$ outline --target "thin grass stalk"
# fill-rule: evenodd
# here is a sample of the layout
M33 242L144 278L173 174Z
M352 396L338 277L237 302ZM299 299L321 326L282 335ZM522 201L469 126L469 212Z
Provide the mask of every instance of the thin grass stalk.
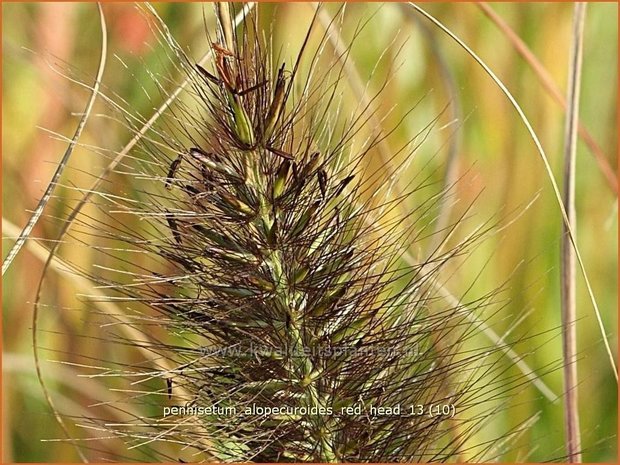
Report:
M576 278L575 253L568 235L568 225L575 235L577 218L575 203L575 178L577 147L577 137L581 75L583 50L583 39L586 11L586 3L575 3L568 73L567 99L568 104L565 130L564 163L563 179L564 183L564 207L567 214L569 225L562 224L561 255L561 303L562 325L562 348L564 364L564 414L567 456L569 462L581 462L581 446L579 418L577 366Z
M405 4L400 4L400 11L407 19L415 23L427 40L430 47L430 51L434 56L441 80L449 100L450 108L450 124L455 123L458 127L449 135L449 143L445 163L445 170L443 180L443 191L447 192L457 183L459 162L458 156L461 148L461 131L458 125L462 124L462 109L454 74L450 68L432 29ZM454 203L446 196L440 200L438 211L438 220L435 227L436 234L448 227ZM438 233L429 249L436 249L441 237Z
M558 397L514 349L508 345L502 343L501 337L484 321L465 305L464 310L467 314L467 318L481 330L486 337L496 345L501 348L502 351L515 365L546 398L552 402L557 401ZM452 294L449 289L433 280L432 285L435 289L449 305L459 305L459 299ZM452 178L454 175L456 160L456 145L451 145L446 174L446 178ZM402 4L402 12L408 17L412 19L415 12L406 6L413 6L415 10L422 11L412 4ZM403 259L412 266L420 264L420 261L413 257L407 250L403 255ZM460 114L457 104L455 102L453 110L457 116ZM449 214L449 209L447 208L442 211L443 218ZM440 24L440 28L452 36L453 34ZM442 74L446 74L449 71L442 66ZM443 209L445 202L443 198L440 203ZM430 31L425 28L426 34L430 37ZM430 15L424 12L423 15L428 19ZM468 47L462 43L467 52ZM431 22L437 22L434 17ZM460 39L453 37L458 42ZM444 188L448 186L446 181ZM451 85L447 84L449 90ZM440 221L445 221L445 219L440 219ZM449 81L447 76L444 78ZM487 66L481 63L483 67Z
M88 104L74 135L51 181L47 186L46 191L33 215L15 243L9 254L3 263L2 274L7 270L12 261L28 238L49 199L50 199L54 188L68 161L85 125L99 91L99 88L105 67L107 56L107 31L104 13L101 4L98 4L102 43L97 75ZM52 410L55 418L62 430L73 446L81 460L87 464L88 461L80 448L71 435L62 417L58 412L43 377L37 352L38 344L36 319L37 305L33 313L33 323L32 336L36 373L46 401ZM47 264L52 258L51 252Z

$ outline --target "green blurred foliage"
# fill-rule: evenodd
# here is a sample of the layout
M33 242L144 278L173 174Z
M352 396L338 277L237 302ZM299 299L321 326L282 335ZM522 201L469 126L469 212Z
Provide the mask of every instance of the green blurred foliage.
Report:
M417 106L388 140L395 151L436 117L438 121L402 178L409 179L421 170L438 186L444 178L447 148L452 141L458 142L457 163L459 182L454 192L453 222L474 202L472 219L465 221L457 241L475 226L491 218L506 228L485 240L454 273L450 283L454 294L480 295L507 282L504 303L489 316L492 327L500 334L510 329L509 339L554 392L562 392L559 286L560 213L541 162L523 124L502 93L466 53L442 33L431 28L429 37L421 28L430 25L405 13L401 6L390 4L351 4L346 7L341 35L346 44L354 36L358 24L363 26L351 50L351 58L364 82L370 79L370 96L388 81L378 101L385 129L397 126L413 105ZM51 64L77 80L90 83L96 69L101 41L95 4L50 4L4 3L3 7L3 216L15 225L24 226L64 150L65 142L49 134L71 135L88 97L86 89L52 70ZM24 249L4 280L3 311L4 368L3 445L5 462L76 461L76 455L68 443L40 441L63 436L46 404L34 373L30 331L34 295L42 262ZM541 140L561 186L564 113L543 88L535 74L502 33L474 4L437 3L424 6L475 50L501 78L523 108ZM580 141L578 152L577 183L578 240L613 348L617 347L617 200L587 147ZM103 91L147 119L162 99L153 85L143 87L151 71L178 78L137 8L128 4L108 4L105 9L108 22L110 52ZM579 277L578 300L579 365L581 422L586 461L616 461L617 409L616 387L587 294ZM617 4L588 5L580 117L616 171L617 135ZM562 91L566 84L572 13L572 5L555 3L520 4L504 3L491 5L540 60ZM46 360L71 360L71 353L90 353L99 357L133 357L129 348L126 353L102 354L96 340L70 337L88 326L89 316L81 310L74 283L51 272L45 285L41 340ZM45 218L35 229L34 237L53 239L60 225L54 218L66 215L79 196L67 186L87 187L106 164L111 151L120 150L131 134L102 117L93 117L80 143L103 148L102 154L78 147ZM514 449L509 447L502 460L550 460L563 455L562 402L551 404L530 385L524 385L522 395L506 401L506 410L496 419L497 425L516 425L535 414L540 416ZM156 4L156 8L174 36L193 58L208 50L204 26L213 27L212 8L198 4ZM259 19L268 34L273 21L274 49L293 57L314 12L310 4L261 4ZM45 361L43 369L59 409L79 415L87 411L99 387L96 381L75 377L80 370ZM462 118L455 123L446 108L451 102L433 47L441 54L456 85ZM82 249L65 248L62 255L67 260L89 268L92 257ZM93 457L124 455L122 442L109 439ZM354 109L359 101L349 89L343 95L343 107ZM112 176L121 191L131 190L123 177ZM426 244L411 244L411 252L418 255ZM506 376L518 374L506 359ZM372 169L383 169L376 157L369 162ZM334 15L341 6L329 4L325 9ZM106 114L106 107L99 102L95 112ZM3 239L5 254L12 241Z

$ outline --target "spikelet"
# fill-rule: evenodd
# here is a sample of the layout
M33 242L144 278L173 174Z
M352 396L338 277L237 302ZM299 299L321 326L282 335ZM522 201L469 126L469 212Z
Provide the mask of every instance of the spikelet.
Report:
M297 64L276 63L250 17L243 23L239 36L231 24L229 6L217 5L219 24L210 65L198 66L186 57L161 23L157 25L170 47L173 60L191 81L187 99L170 108L160 124L145 136L124 171L140 182L135 195L100 195L107 223L83 222L115 246L103 247L112 265L84 273L101 284L114 302L132 309L134 326L154 340L142 346L153 358L138 364L110 362L103 372L151 388L129 395L122 403L146 404L151 414L115 423L103 418L92 418L88 427L112 432L133 447L162 445L166 460L203 461L293 461L336 462L445 461L458 459L468 441L488 418L481 410L468 414L496 395L492 389L480 391L478 370L488 371L482 350L460 355L460 342L468 339L473 328L461 305L449 306L438 299L428 286L452 258L466 252L466 245L430 258L417 266L405 265L400 256L416 232L411 226L399 233L378 215L404 200L383 203L367 191L377 186L361 173L361 160L372 153L376 139L352 154L350 140L360 126L356 123L336 137L327 115L339 111L328 78L310 86L299 73L301 59L316 60L303 46ZM151 266L116 257L114 249L146 255ZM126 214L140 218L142 230L123 227ZM438 201L432 196L421 211Z

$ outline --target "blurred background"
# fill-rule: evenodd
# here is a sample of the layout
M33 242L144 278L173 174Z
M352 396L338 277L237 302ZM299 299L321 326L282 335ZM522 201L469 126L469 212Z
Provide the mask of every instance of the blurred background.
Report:
M457 295L481 295L506 283L501 305L485 318L499 335L510 332L507 338L547 386L557 394L562 392L559 272L561 216L541 160L522 122L501 91L464 50L405 5L361 3L346 5L339 37L345 47L356 34L344 83L343 114L361 101L354 88L368 84L368 95L373 95L388 81L376 105L385 130L398 126L388 139L388 149L395 151L437 117L437 122L402 177L406 180L421 172L435 183L460 179L450 196L452 222L472 204L471 225L492 219L500 228L471 253L465 265L455 270L448 287ZM3 3L3 105L2 109L3 257L28 219L67 146L61 136L71 138L89 96L88 89L60 74L91 84L96 72L101 44L99 21L95 3ZM493 70L519 102L543 144L560 187L565 113L561 104L566 88L573 8L572 3L493 4L489 5L434 3L423 6L469 45ZM598 3L587 6L580 117L583 128L577 152L577 237L614 354L617 346L617 81L617 4ZM41 250L24 249L3 279L3 397L2 414L4 462L67 462L79 460L70 444L49 440L63 437L36 378L32 352L32 304L42 268ZM88 416L89 406L107 394L105 381L81 376L81 368L52 361L73 361L73 354L105 354L121 361L136 358L132 347L117 347L112 355L93 335L86 308L78 296L86 292L80 283L52 270L45 279L41 320L42 369L58 409L69 416ZM147 118L164 99L156 92L144 92L140 83L149 80L149 71L170 76L169 92L180 79L140 9L131 4L109 4L104 7L109 33L109 55L102 91ZM617 388L582 277L578 275L579 400L585 462L616 462ZM58 218L66 217L79 197L73 187L87 188L105 167L112 152L122 149L132 135L106 116L107 107L99 101L88 124L53 199L33 234L47 248L60 229ZM561 459L563 452L562 402L550 403L530 382L493 421L506 428L538 416L514 447L506 447L501 461L536 461ZM213 26L213 10L208 4L156 4L156 9L176 39L195 60L208 49L204 25ZM315 11L312 3L259 5L260 23L268 34L273 23L274 49L292 55L299 45ZM92 444L91 458L125 457L123 442L113 439ZM85 247L63 247L60 256L89 271L95 258ZM117 173L108 182L122 191L132 187ZM343 12L339 4L328 4L323 11L332 18ZM506 377L518 372L505 357ZM420 255L425 244L411 244L411 253ZM379 159L370 157L368 164L381 169ZM325 55L333 54L333 42L326 45Z

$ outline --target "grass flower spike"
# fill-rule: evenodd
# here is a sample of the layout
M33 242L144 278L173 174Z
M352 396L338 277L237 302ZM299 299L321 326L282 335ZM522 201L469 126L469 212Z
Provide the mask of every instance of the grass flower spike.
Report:
M512 297L500 278L479 284L488 248L480 247L490 234L509 227L504 218L481 219L471 208L477 187L461 192L456 179L468 169L454 164L460 148L455 136L444 180L431 153L443 149L435 143L454 128L462 113L457 101L446 105L442 114L424 115L429 107L421 95L393 113L389 110L394 55L373 69L385 82L375 94L350 60L353 43L365 34L363 21L348 38L343 32L345 6L314 5L309 27L290 39L292 52L276 48L278 14L271 20L256 6L219 2L202 8L208 59L198 61L177 42L158 13L160 6L138 6L164 60L147 62L131 84L152 104L165 102L159 110L134 107L97 80L99 98L107 104L102 130L118 123L132 141L117 152L100 142L75 146L114 160L90 190L57 185L55 191L82 195L52 251L71 241L93 255L88 266L70 256L55 266L79 282L83 339L98 344L61 355L63 365L108 388L80 417L65 416L71 441L85 431L84 453L109 442L122 444L102 454L106 460L122 449L130 460L181 462L471 462L513 459L510 449L538 418L535 409L511 417L506 411L516 407L514 396L528 386L545 402L557 396L519 354L548 343L548 335L517 327L530 313L513 323L498 310ZM449 81L449 99L458 98L458 87L430 29L421 29L431 44L443 79ZM406 49L399 36L378 60ZM409 20L417 7L403 5L392 10ZM416 134L410 119L414 115L427 123ZM512 264L483 272L509 274ZM35 298L35 347L40 293ZM558 370L544 358L548 372Z

